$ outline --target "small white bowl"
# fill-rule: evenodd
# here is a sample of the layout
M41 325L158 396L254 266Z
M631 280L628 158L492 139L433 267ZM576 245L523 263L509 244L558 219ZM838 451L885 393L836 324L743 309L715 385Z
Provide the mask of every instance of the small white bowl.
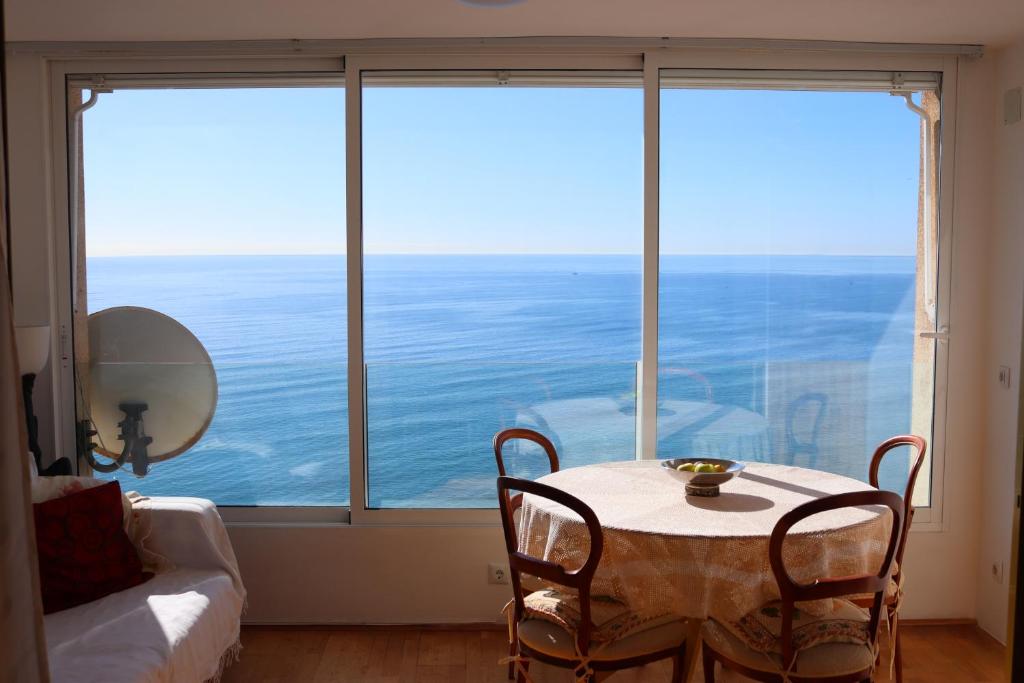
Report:
M692 458L679 458L664 460L661 464L665 471L688 486L703 487L711 487L718 486L730 480L744 469L744 464L737 462L723 459L690 457ZM677 467L686 463L696 463L698 462L721 465L725 468L725 472L708 473L685 471L678 471Z

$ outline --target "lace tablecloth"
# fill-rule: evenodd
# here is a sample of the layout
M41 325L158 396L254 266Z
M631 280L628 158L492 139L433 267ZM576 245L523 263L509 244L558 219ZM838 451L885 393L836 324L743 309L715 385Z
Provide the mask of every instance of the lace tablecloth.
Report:
M800 504L826 495L871 489L868 484L838 475L796 467L749 462L741 474L722 486L717 498L686 497L683 483L661 469L659 461L633 461L600 464L564 470L544 476L539 480L575 495L593 508L604 529L604 550L593 584L593 595L612 595L636 609L668 606L680 616L701 619L711 616L730 622L780 595L768 561L769 536L779 517ZM804 520L791 530L782 553L790 574L798 581L824 576L843 576L876 571L881 565L893 516L887 508L867 507L831 511ZM581 565L589 549L586 527L578 516L555 502L526 495L519 526L519 549L572 569Z

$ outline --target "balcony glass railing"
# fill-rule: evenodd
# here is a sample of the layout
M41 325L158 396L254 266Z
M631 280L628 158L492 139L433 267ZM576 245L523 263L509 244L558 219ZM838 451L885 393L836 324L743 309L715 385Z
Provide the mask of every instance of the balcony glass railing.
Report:
M637 362L554 363L425 362L421 363L369 363L366 367L368 505L372 508L493 508L495 467L490 441L498 430L515 426L534 428L554 441L563 468L637 457ZM909 369L868 361L777 362L721 365L664 365L659 374L658 457L701 456L753 460L807 466L865 479L873 446L884 438L908 429L910 408ZM137 489L149 495L185 495L207 497L222 505L340 506L349 503L349 486L345 363L228 363L218 364L220 398L215 419L201 441L184 455L155 465L144 480L122 471L115 474L125 490ZM505 459L511 475L533 478L546 474L547 462L539 447L518 441L506 445ZM908 463L905 454L887 460L882 484L900 489Z

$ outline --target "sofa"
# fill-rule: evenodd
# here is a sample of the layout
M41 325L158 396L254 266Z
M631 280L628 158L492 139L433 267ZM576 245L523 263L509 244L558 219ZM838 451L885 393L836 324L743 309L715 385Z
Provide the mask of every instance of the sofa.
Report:
M147 498L130 492L127 496L137 531L133 540L144 562L155 569L153 577L141 584L88 603L46 615L44 622L50 671L53 683L188 683L217 680L225 667L238 656L240 619L245 605L246 594L227 532L212 501L194 498Z

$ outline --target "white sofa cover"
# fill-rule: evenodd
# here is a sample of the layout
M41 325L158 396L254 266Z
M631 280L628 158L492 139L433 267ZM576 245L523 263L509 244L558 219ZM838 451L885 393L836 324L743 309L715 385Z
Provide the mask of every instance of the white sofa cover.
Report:
M45 616L45 627L51 677L54 683L199 683L218 678L224 666L238 656L239 628L246 595L227 533L215 506L208 500L192 498L146 498L130 494L134 513L151 529L142 541L144 549L165 559L163 568L148 582L90 603Z

